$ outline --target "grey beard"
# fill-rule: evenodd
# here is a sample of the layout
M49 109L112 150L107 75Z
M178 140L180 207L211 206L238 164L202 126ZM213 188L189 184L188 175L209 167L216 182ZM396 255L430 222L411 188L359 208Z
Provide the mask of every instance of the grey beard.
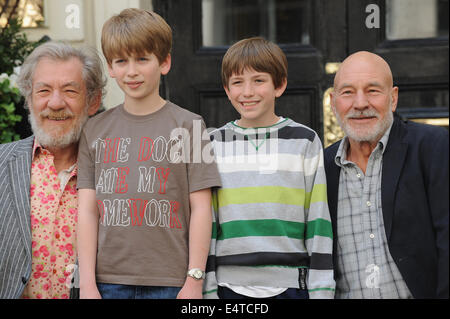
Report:
M375 142L379 140L383 135L392 123L393 121L393 112L388 112L383 120L379 121L371 131L367 131L359 132L356 131L341 119L336 111L336 118L339 125L347 136L351 139L357 142Z
M83 112L80 117L72 128L67 134L63 135L59 134L56 136L46 133L44 129L39 126L37 122L31 106L30 107L30 113L28 117L34 135L40 145L45 147L52 148L64 148L70 145L78 142L81 136L82 129L84 125L88 119L87 108Z

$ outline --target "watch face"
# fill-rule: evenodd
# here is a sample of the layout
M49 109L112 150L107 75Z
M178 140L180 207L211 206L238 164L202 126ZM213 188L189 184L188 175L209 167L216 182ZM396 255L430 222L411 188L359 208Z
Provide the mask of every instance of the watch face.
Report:
M188 271L188 275L198 280L204 278L204 272L202 270L198 269L192 269Z

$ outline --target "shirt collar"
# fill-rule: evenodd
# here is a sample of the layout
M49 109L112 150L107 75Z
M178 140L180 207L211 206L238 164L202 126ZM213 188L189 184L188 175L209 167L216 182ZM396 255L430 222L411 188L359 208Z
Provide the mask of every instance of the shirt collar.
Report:
M347 157L347 150L349 145L349 141L347 136L345 136L341 141L339 145L339 147L335 157L335 164L341 167L347 162L346 155ZM373 151L373 152L379 148L383 154L386 148L389 139L389 135L393 124L392 122L391 124L385 132L379 141L377 146Z
M37 151L41 152L46 149L41 146L36 137L35 136L34 141L32 155L32 160L34 160L35 156L35 155L37 152ZM48 152L47 149L46 151Z
M51 155L53 156L50 151L41 146L37 139L35 137L34 141L32 155L32 161L34 161L35 155L36 155L38 151L45 155ZM75 162L70 168L62 170L60 173L63 172L70 174L71 176L76 175L77 175L77 162Z

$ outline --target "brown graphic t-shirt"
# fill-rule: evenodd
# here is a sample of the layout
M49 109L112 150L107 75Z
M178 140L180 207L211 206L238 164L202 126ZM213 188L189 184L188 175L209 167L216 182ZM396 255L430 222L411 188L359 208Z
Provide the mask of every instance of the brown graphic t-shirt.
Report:
M99 215L98 248L96 266L97 282L134 285L157 286L182 286L185 281L188 264L188 247L190 212L189 193L221 185L220 180L208 134L203 121L200 116L179 107L168 101L161 109L149 115L139 116L128 114L122 105L106 111L89 120L83 130L79 147L77 188L95 189Z

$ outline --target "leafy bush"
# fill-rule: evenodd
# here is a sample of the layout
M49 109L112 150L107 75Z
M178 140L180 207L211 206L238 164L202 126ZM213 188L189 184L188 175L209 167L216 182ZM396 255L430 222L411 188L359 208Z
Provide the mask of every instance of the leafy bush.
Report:
M19 134L15 133L13 129L16 124L21 121L22 117L14 113L16 109L15 105L20 105L22 98L19 91L16 87L12 86L9 78L5 76L5 73L0 76L0 143L4 143L14 141L20 139Z
M17 114L17 109L23 106L24 101L15 85L15 80L20 69L20 66L31 51L45 41L32 42L28 41L26 35L21 32L20 22L16 20L10 20L8 24L0 32L0 143L5 143L20 139L20 135L15 132L15 125L22 120L22 116Z

